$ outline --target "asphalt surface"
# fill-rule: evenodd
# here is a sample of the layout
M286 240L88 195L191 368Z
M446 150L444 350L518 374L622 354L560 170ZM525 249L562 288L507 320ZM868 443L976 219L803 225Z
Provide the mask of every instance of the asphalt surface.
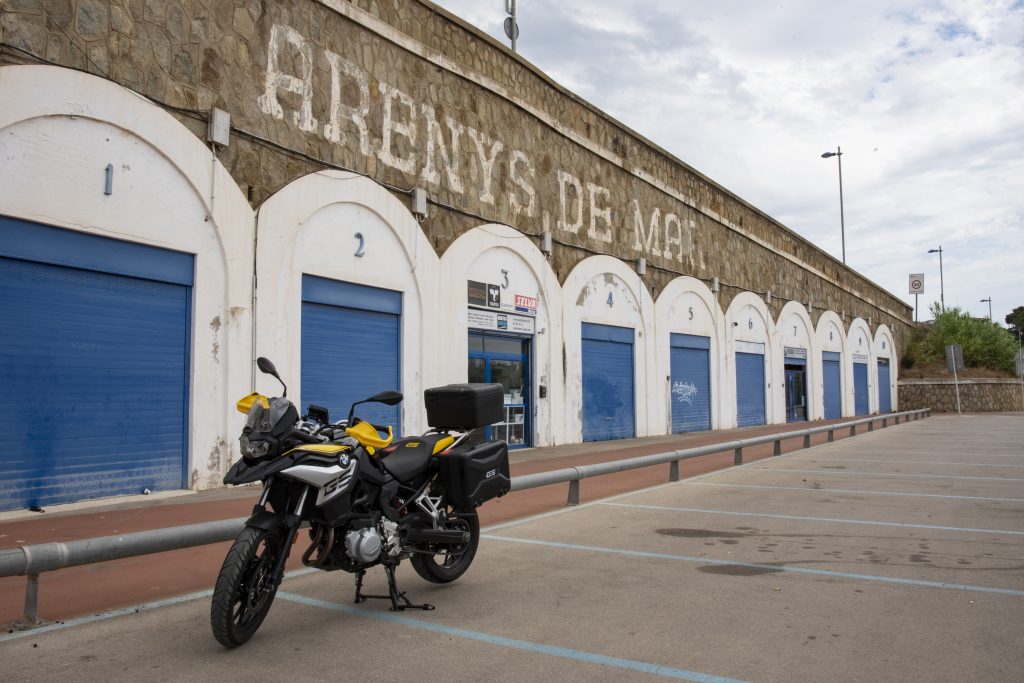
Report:
M209 633L209 594L178 597L163 605L0 636L0 670L8 680L136 680L146 677L175 680L241 679L386 680L617 680L874 681L879 680L1024 681L1024 419L1020 416L937 416L752 464L486 528L474 566L458 581L445 587L426 584L403 563L398 578L413 599L435 603L437 611L389 613L383 603L353 606L350 575L306 573L287 579L263 627L247 645L228 652ZM368 590L383 591L383 573L376 569L368 575Z

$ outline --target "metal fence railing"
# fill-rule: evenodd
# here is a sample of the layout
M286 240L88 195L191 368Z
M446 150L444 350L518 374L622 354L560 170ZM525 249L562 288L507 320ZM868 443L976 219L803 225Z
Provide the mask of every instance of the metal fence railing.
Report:
M41 574L64 568L227 541L236 537L246 518L223 520L59 543L36 544L0 550L0 577L27 576L23 621L18 626L29 627L38 625L38 601L39 579ZM781 455L782 440L803 438L803 448L811 447L811 436L827 432L829 442L834 441L836 431L848 429L851 436L855 435L859 426L866 425L868 431L873 431L877 422L887 428L890 420L897 424L930 416L930 408L871 416L856 420L660 453L590 465L582 465L517 477L512 480L511 492L564 483L569 483L567 505L578 505L580 498L580 483L583 479L669 463L669 481L679 481L679 461L730 450L734 452L734 465L742 465L745 449L769 443L774 444L773 455Z

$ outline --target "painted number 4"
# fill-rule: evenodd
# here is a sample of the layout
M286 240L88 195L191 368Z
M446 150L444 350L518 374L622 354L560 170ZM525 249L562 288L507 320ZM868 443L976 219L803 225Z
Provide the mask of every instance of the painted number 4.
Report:
M606 303L609 307L613 307L613 302L614 304L613 297L613 293L609 292Z

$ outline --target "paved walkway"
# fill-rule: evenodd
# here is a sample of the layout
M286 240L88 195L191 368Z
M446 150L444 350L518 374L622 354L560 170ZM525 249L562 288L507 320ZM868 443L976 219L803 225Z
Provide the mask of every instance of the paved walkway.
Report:
M427 585L403 565L399 578L412 597L436 604L437 611L392 614L379 604L353 606L351 576L308 571L287 580L260 632L242 649L226 652L208 632L209 593L181 597L166 606L44 631L0 635L0 661L11 680L136 680L143 675L175 680L333 678L399 681L433 670L454 681L509 680L605 681L671 679L696 681L887 680L972 681L1024 681L1024 419L1019 416L939 416L796 453L487 528L475 564L465 577L448 586ZM369 590L383 589L381 572L369 573Z
M213 584L229 545L225 543L71 568L45 574L40 579L39 615L46 620L58 620L207 588ZM258 488L243 487L160 497L138 496L50 508L44 513L0 513L0 548L47 542L57 542L247 516L258 494ZM518 450L511 452L512 476L668 451L803 428L808 423L798 423L690 434ZM480 511L482 524L493 524L563 507L567 496L567 484L517 492L486 504ZM667 481L668 465L589 479L581 484L581 500L585 502ZM0 578L0 624L9 624L23 615L24 577ZM681 462L681 477L693 476L732 465L732 451ZM744 453L747 460L770 456L770 444ZM784 451L801 448L801 439L784 442ZM293 552L288 567L298 567L298 553ZM826 435L819 435L814 443L824 442ZM836 438L844 437L848 431L842 430Z

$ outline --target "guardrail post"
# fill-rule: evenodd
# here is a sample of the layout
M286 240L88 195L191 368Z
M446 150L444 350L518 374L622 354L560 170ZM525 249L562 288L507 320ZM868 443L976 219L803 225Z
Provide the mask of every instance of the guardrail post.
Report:
M869 432L874 431L874 424L873 420L869 420L867 424Z
M834 433L835 435L835 431L834 429L830 429L829 431L828 429L827 441L831 443L832 442L834 442L835 438Z
M900 417L898 414L894 416L895 425L899 425L900 423Z
M24 622L25 627L30 628L39 625L38 612L38 590L39 574L28 574L27 579L24 607Z
M580 481L576 479L569 482L569 489L567 502L567 506L574 506L579 505L580 500L579 487Z
M882 426L883 428L887 428L888 426L888 418L883 418L882 422Z
M850 426L850 436L855 436L857 432L856 425L856 424Z
M734 452L734 465L741 465L743 462L743 456L742 447L737 447Z
M679 461L675 460L670 463L669 481L673 482L677 482L680 480L679 471Z
M806 434L804 435L803 444L803 448L810 448L811 446L811 436L810 434Z
M782 440L780 436L779 438L775 439L773 449L773 456L779 456L782 454L781 445Z

